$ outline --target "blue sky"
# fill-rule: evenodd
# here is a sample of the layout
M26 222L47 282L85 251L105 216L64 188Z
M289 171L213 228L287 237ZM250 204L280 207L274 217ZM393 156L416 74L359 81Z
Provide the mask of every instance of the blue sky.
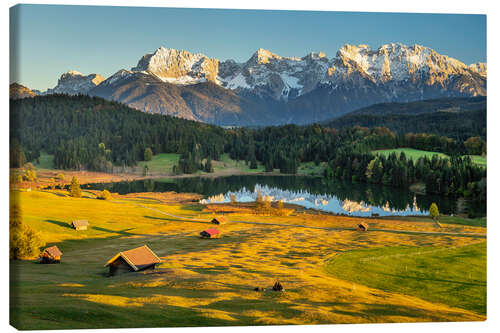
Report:
M430 47L438 52L455 58L467 64L486 61L486 15L424 14L329 12L234 10L79 6L23 5L11 8L11 42L17 46L18 54L11 53L11 80L16 81L33 89L45 89L55 86L60 75L71 69L87 74L98 73L106 77L121 69L135 66L142 55L149 53L161 46L197 52L224 60L231 58L237 61L246 61L260 46L282 56L302 56L312 51L323 51L331 59L343 44L367 44L374 48L389 42L400 42L408 45L419 44Z

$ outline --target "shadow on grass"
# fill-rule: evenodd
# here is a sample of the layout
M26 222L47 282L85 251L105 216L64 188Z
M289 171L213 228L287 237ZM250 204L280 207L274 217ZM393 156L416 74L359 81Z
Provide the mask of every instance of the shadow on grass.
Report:
M193 220L187 220L172 218L165 217L160 217L146 216L146 215L143 217L150 219L158 220L175 222L188 223L195 223L208 224L212 225L212 223L207 221Z
M73 229L73 228L70 223L60 221L52 220L45 220L45 222L47 222L63 227L71 229Z
M113 230L95 226L93 227L91 227L95 230L109 233L118 234L124 236L132 236L137 235L139 234L127 232L132 229L134 228L130 228L121 230Z

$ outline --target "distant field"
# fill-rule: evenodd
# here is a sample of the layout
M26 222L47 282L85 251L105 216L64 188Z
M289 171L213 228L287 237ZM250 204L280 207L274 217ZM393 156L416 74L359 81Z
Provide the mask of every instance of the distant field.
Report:
M386 247L357 250L339 254L328 262L326 269L330 274L343 279L378 289L416 296L427 300L465 308L482 314L486 314L486 241L478 244L456 247Z
M416 160L421 157L427 156L428 158L432 158L433 155L437 155L442 158L444 158L448 157L446 154L435 152L420 150L409 148L398 148L396 149L375 150L371 152L378 154L381 154L387 157L393 153L397 153L398 158L402 151L403 152L404 152L407 158L411 158L414 160Z
M374 150L373 149L372 153L381 154L387 157L394 152L399 156L403 151L407 158L412 158L414 161L421 157L427 156L430 159L433 155L437 155L441 158L448 158L448 155L438 152L427 151L409 148L398 148L396 149ZM478 165L486 167L486 158L478 155L468 155L472 160L472 161Z
M472 226L487 227L487 217L472 218L468 218L457 216L440 215L439 220L440 224L461 225L467 225ZM425 222L434 223L431 217L425 216L400 216L396 217L384 217L387 219L394 219L407 221L418 222Z
M315 176L316 175L322 175L326 165L326 162L322 162L317 166L312 162L307 162L305 163L301 163L298 169L297 173L301 175Z
M168 153L169 154L163 153L165 154L160 154L154 155L151 161L142 161L138 162L138 167L141 171L146 164L148 167L148 172L155 173L172 173L172 169L175 164L177 164L180 156L180 154Z
M40 153L39 163L33 163L36 168L41 169L54 169L54 163L53 165L54 156L43 152Z
M259 163L257 169L250 169L249 165L246 165L245 161L236 161L231 159L228 154L223 154L220 159L220 161L212 161L213 166L215 172L217 172L229 169L245 173L255 173L264 172L265 170L263 165Z
M472 161L477 164L481 166L487 167L487 158L477 155L469 155L467 156L471 157Z

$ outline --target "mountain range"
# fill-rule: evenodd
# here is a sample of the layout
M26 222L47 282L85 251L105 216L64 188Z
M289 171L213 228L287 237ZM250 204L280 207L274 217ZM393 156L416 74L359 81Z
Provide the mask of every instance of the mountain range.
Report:
M257 50L246 62L240 63L233 60L222 61L197 53L160 47L152 53L144 55L131 70L121 69L106 79L98 74L85 75L75 71L62 74L56 86L39 94L84 94L121 102L145 112L163 114L220 125L274 125L288 123L304 124L335 118L357 109L378 103L417 101L436 98L486 96L487 63L467 65L453 58L439 54L430 48L418 45L409 46L391 43L373 50L367 45L343 45L332 59L321 52L314 52L301 57L284 57L263 49Z

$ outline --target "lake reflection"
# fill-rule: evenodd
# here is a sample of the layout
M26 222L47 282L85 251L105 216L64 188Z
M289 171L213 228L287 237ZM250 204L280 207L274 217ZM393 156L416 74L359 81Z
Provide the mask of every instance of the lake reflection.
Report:
M255 201L259 189L263 196L270 196L275 200L279 200L325 211L356 216L369 216L376 213L381 216L396 215L418 215L427 214L428 208L432 202L436 202L440 211L445 214L457 213L456 199L431 195L416 195L408 190L370 184L351 183L332 181L317 177L291 176L250 176L246 175L212 178L194 177L173 179L153 180L144 180L103 184L89 184L89 188L101 190L105 189L121 194L141 192L164 192L169 191L198 193L205 196L205 202L229 202L231 193L236 195L237 201L244 202ZM470 215L477 216L484 216L486 211L486 205L467 201L465 208Z
M229 191L223 194L213 195L201 200L201 203L218 203L229 202L233 194L238 202L251 202L255 201L259 191L264 198L272 201L276 201L280 200L286 203L296 204L308 208L312 208L325 211L355 216L370 216L374 214L382 216L399 215L417 215L428 214L427 210L421 210L418 205L416 196L413 196L413 201L406 204L403 209L394 207L387 201L381 206L371 204L363 200L359 201L351 200L347 198L343 199L339 199L336 195L324 193L320 194L312 194L307 191L293 191L264 185L256 184L253 189L248 189L244 187L238 191Z

